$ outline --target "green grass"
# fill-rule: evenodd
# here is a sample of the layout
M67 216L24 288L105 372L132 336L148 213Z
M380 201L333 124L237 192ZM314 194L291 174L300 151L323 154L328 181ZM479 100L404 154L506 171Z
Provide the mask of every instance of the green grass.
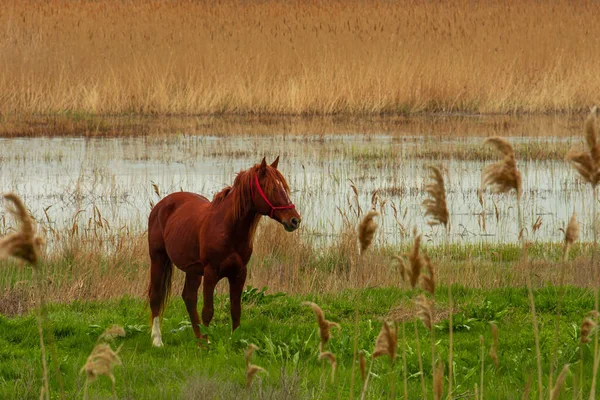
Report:
M120 354L124 365L115 368L118 398L152 399L165 398L239 398L243 397L288 398L349 398L351 378L355 313L359 313L358 348L371 352L381 326L380 319L399 306L409 306L413 292L396 288L374 288L317 296L271 296L255 291L246 296L241 328L231 335L227 297L217 298L214 320L207 332L212 342L208 348L201 349L194 338L182 300L175 297L169 305L163 323L164 348L153 348L150 341L148 308L142 299L132 298L100 302L76 302L66 305L49 305L47 333L51 331L68 398L82 398L85 375L79 373L101 332L113 323L123 326L128 336L116 340L112 348L122 345ZM454 392L457 396L472 394L480 378L480 334L485 338L485 399L519 399L530 375L535 375L534 343L525 288L508 288L492 290L476 290L457 286L452 289L455 302L454 323ZM34 313L12 318L0 317L0 398L38 399L41 385L41 368L39 342ZM593 308L593 295L584 289L570 287L566 290L560 334L558 370L566 363L572 363L571 371L578 371L579 325L587 312ZM333 385L320 376L329 377L329 368L317 360L318 334L314 316L309 308L300 304L304 300L315 301L322 307L327 318L343 325L340 332L335 330L327 348L338 357L337 382ZM546 286L535 293L540 324L545 384L551 355L558 289ZM412 322L407 322L407 357L410 398L420 397L419 370ZM389 361L379 357L374 363L369 389L369 398L389 397ZM259 345L252 362L269 370L250 390L245 389L244 351L250 342ZM436 323L437 352L447 365L448 353L448 320L444 319ZM428 333L419 321L419 332L427 385L431 387L430 343ZM497 371L488 355L491 338L490 321L498 324L500 367ZM111 393L109 379L101 377L89 387L90 398L109 398ZM589 345L584 345L584 369L586 385L590 382L592 356ZM436 298L439 311L447 310L447 288L440 287ZM397 398L402 392L401 357L394 368ZM51 363L51 390L53 398L59 398L58 383ZM362 382L358 372L353 392L358 399ZM572 374L567 378L566 389L570 391L573 383Z

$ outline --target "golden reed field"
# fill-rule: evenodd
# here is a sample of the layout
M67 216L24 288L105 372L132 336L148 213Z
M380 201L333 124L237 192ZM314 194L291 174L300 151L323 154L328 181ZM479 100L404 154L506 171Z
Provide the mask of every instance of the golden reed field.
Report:
M460 1L452 2L374 1L198 2L188 1L156 2L137 0L122 2L96 2L3 0L0 15L0 111L4 116L71 112L102 114L145 113L196 115L261 113L278 115L337 114L403 114L417 112L464 112L495 113L579 111L600 100L600 32L596 2L547 1Z

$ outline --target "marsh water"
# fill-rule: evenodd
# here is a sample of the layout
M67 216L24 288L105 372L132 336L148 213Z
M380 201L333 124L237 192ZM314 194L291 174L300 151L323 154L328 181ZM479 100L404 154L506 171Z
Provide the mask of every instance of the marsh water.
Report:
M435 136L418 125L408 125L402 133L387 131L363 133L358 129L345 133L291 134L275 131L268 134L211 135L195 133L104 138L65 137L51 138L1 138L0 189L20 194L40 224L57 231L78 226L80 230L91 228L91 221L131 232L144 232L151 206L166 194L181 190L196 192L210 197L232 182L237 172L259 162L264 155L269 162L280 155L279 167L291 186L291 197L304 219L299 235L316 243L326 243L336 238L346 226L357 224L361 215L373 205L381 214L377 239L381 243L397 243L415 227L434 243L444 241L444 229L428 225L421 203L427 197L424 188L428 181L427 165L441 165L445 171L448 207L451 216L449 240L453 242L513 242L517 240L515 196L485 193L485 226L482 219L482 206L477 195L483 167L494 160L469 157L465 160L453 158L451 149L447 155L427 158L420 149L450 149L465 146L474 149L481 145L485 137L496 134L492 128L487 134L477 125L477 134L462 135L458 132ZM577 211L581 223L583 239L590 238L592 189L581 182L572 168L561 159L517 160L524 179L523 209L526 232L533 240L560 241L562 228L573 211ZM568 133L555 136L526 131L507 138L513 143L565 144L565 148L582 144L582 138L565 118L564 125L571 127ZM2 209L0 216L4 231L13 224Z

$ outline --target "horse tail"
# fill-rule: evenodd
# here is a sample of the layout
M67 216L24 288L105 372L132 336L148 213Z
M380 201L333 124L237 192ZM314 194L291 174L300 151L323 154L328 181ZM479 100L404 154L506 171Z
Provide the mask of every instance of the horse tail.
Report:
M163 271L161 284L160 289L161 296L160 309L160 315L163 315L170 296L171 294L173 267L171 260L166 260Z
M173 267L171 260L165 257L164 261L160 264L153 264L150 283L148 287L147 295L152 308L153 316L159 315L162 317L166 308L170 295L172 283ZM158 305L158 310L155 309Z

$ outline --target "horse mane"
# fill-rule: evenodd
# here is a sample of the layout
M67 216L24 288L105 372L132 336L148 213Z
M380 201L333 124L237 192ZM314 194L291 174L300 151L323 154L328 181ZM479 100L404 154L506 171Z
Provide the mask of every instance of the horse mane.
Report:
M233 211L235 218L241 218L252 204L252 186L254 182L256 174L260 173L260 164L257 164L247 170L243 170L238 173L232 186L228 186L216 194L213 199L212 204L216 206L223 202L227 197L232 196L233 204ZM283 175L275 168L267 166L265 170L266 178L261 186L265 193L271 193L275 188L277 181L281 182L285 191L289 195L290 190L287 182Z

